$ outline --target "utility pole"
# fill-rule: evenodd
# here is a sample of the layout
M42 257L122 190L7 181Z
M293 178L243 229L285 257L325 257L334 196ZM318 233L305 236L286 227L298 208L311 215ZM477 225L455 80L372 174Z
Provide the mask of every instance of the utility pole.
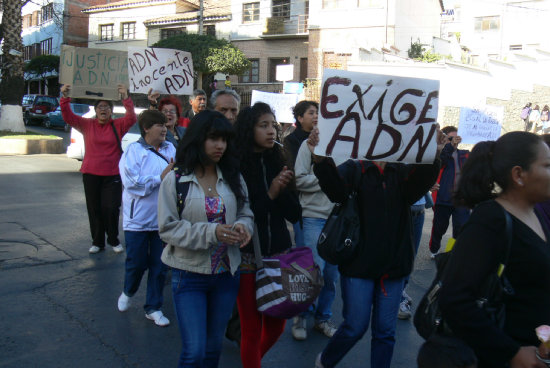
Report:
M203 34L203 22L204 4L204 0L200 0L199 17L199 25L198 34L201 35Z

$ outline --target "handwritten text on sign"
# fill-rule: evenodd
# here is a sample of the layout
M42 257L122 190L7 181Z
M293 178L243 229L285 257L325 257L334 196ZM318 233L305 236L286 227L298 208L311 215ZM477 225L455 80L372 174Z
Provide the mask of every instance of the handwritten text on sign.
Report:
M461 107L458 129L458 134L462 139L462 143L471 144L475 144L481 141L495 141L500 137L501 131L501 125L503 120L504 110L503 106L484 106L477 109L473 109L465 107Z
M193 65L191 53L179 50L158 48L142 48L128 47L128 71L130 83L130 91L134 93L142 93L147 94L151 88L163 94L187 95L191 95L193 91Z
M103 49L82 48L65 45L62 45L60 57L60 75L59 79L61 84L68 84L72 85L70 93L70 97L77 97L114 100L119 100L119 94L117 90L117 84L128 84L128 75L127 52Z
M320 143L315 150L316 155L333 156L340 158L358 158L393 162L424 163L432 163L436 152L436 123L438 104L439 81L325 69L324 73L319 110Z

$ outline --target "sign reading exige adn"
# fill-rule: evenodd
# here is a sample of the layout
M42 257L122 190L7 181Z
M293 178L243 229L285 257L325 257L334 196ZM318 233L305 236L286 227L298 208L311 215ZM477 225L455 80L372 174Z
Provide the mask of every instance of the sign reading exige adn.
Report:
M340 162L349 158L363 159L377 161L416 163L432 163L436 152L436 123L438 108L439 81L422 79L325 69L322 83L318 125L320 141L314 152L322 156L332 156Z

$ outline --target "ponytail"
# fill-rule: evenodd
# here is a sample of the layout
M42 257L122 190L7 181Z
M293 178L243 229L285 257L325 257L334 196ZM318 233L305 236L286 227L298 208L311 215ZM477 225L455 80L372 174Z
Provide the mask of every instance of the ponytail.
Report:
M486 141L476 144L469 156L461 171L460 179L454 197L455 203L459 206L465 206L471 208L481 202L495 197L494 188L495 190L495 179L492 164L495 142L491 141Z

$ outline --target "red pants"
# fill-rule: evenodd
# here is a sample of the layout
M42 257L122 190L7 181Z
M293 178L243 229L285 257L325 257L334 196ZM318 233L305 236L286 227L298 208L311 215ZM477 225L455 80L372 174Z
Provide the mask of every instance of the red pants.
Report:
M261 368L261 359L265 354L275 343L284 331L286 320L270 317L262 314L257 311L255 292L255 274L240 274L240 286L237 301L241 323L241 342L240 351L243 368Z

